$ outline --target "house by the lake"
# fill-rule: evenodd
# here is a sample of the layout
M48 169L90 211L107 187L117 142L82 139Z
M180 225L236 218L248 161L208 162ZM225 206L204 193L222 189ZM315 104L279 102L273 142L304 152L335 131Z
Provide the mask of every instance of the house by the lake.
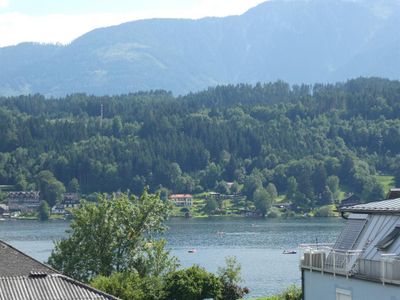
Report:
M55 214L67 214L69 210L70 209L78 207L80 203L80 198L79 194L75 193L66 193L64 194L63 195L63 200L59 203L52 207L52 213Z
M169 196L169 200L177 206L186 207L191 207L193 204L193 196L190 194L173 194Z
M47 300L119 300L116 297L109 295L91 287L59 273L59 272L27 255L8 244L0 240L0 300L31 300Z
M400 198L394 199L339 208L341 212L346 219L346 224L334 244L307 244L301 245L302 253L300 264L302 275L303 300L400 300Z
M8 192L6 200L7 203L10 211L20 211L24 213L29 213L36 212L40 204L40 192L38 191L17 191L13 192Z

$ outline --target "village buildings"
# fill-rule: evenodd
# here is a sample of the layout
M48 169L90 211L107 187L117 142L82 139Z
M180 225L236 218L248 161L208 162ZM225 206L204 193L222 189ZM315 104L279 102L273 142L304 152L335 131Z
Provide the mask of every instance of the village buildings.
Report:
M40 192L36 191L16 191L14 192L8 192L6 200L7 204L8 202L8 207L11 212L15 211L19 211L23 213L29 213L36 212L40 204Z
M192 207L193 205L193 196L190 194L173 194L169 196L169 200L177 206L184 207Z

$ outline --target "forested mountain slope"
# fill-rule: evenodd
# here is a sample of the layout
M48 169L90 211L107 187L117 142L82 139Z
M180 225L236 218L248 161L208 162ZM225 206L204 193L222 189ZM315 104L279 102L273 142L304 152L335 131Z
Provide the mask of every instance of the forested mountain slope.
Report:
M398 32L400 25L400 5L398 0L362 0L270 0L252 9L242 15L223 18L207 18L199 20L171 19L156 19L137 21L95 30L84 35L66 46L23 44L13 47L0 48L0 95L14 95L38 92L47 95L63 95L80 92L98 95L127 93L142 90L161 89L170 90L177 94L184 94L220 84L251 83L282 80L292 83L336 82L360 76L378 76L395 79L400 79L400 38Z
M397 174L400 169L400 82L374 78L362 78L334 85L290 86L284 82L250 85L222 86L177 98L164 91L145 92L111 97L99 97L76 94L60 99L46 99L40 95L0 98L0 184L16 185L17 189L35 189L40 171L48 170L67 187L73 181L78 182L83 193L99 191L106 192L129 189L139 194L146 184L153 190L165 187L174 192L188 193L226 189L226 182L236 182L234 188L251 199L255 191L273 182L278 191L302 207L321 205L331 202L339 186L361 195L364 200L375 200L382 196L382 190L374 176L378 172ZM104 113L101 119L101 105Z

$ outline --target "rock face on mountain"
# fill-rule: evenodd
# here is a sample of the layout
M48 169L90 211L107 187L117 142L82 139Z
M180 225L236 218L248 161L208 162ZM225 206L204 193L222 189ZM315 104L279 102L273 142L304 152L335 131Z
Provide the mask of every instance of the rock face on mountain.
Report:
M140 90L165 89L180 94L195 91L220 84L245 82L250 83L270 81L280 79L293 83L333 82L360 76L377 76L400 79L400 0L270 0L241 15L222 18L206 18L198 20L172 19L153 19L126 23L116 26L94 30L82 36L66 46L44 45L25 43L16 46L0 48L0 95L41 92L46 95L61 95L80 92L100 95L126 93Z

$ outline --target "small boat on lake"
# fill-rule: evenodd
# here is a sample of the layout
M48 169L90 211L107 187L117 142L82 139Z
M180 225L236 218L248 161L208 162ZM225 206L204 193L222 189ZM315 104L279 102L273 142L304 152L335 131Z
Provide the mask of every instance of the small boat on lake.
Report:
M295 254L298 252L295 250L285 250L284 249L283 254Z
M195 253L198 251L195 249L190 249L189 248L188 253Z

